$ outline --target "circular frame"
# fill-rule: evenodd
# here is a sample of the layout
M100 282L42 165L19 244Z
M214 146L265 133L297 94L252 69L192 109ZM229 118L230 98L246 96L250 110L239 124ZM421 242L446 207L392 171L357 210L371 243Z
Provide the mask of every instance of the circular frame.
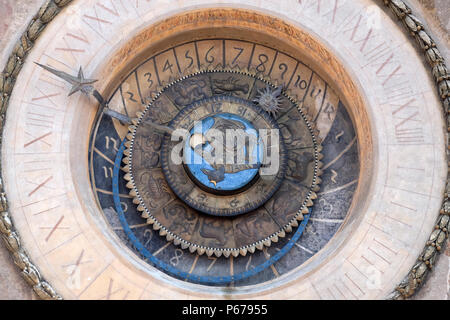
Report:
M423 32L419 22L411 17L408 7L402 2L394 1L396 2L387 2L398 17L407 22L408 29L416 35L419 43L426 53L429 60L433 67L437 67L435 73L441 96L445 104L448 109L448 86L446 72L439 68L440 65L445 67L443 60L440 56L438 51L434 49L434 44L430 38ZM9 94L13 88L8 86L5 92L5 79L8 80L12 74L15 79L21 68L20 65L16 70L17 60L21 66L20 59L16 59L21 52L15 52L14 57L8 65L5 73L7 76L2 78L3 84L3 92L7 94L3 98L3 105L7 106ZM12 225L7 221L10 221L8 213L5 210L2 215L4 228L3 232L9 248L18 253L20 247L16 241L17 237L13 230ZM56 296L49 286L38 277L36 281L33 282L35 290L45 297L54 297ZM445 204L438 221L438 229L441 231L447 228L448 220L447 221L443 217L448 217L448 204ZM42 27L36 26L37 22L33 22L27 32L33 35L42 31ZM422 257L423 264L435 257L436 251ZM416 289L412 285L406 290L404 295L407 296ZM45 7L42 12L48 15L41 15L45 21L49 16L54 17L45 10L49 7ZM426 248L437 247L430 245L441 238L439 232L439 237L431 241ZM445 201L448 201L448 193L445 193ZM426 271L420 273L420 276L425 275ZM4 202L4 211L6 208L6 199ZM422 268L422 264L419 264L416 268ZM21 266L26 267L27 265L22 262ZM397 294L402 295L402 293L399 289ZM26 41L19 49L26 45ZM55 3L49 2L55 7ZM420 278L415 277L414 280Z

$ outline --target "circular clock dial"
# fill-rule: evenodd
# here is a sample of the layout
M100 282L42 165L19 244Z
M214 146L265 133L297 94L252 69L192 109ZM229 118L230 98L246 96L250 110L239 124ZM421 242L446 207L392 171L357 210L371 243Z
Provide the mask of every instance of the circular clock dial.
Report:
M287 97L273 97L280 112L276 117L271 117L264 107L250 102L261 93L270 95L269 84L248 75L214 70L214 72L186 76L163 90L138 118L135 126L130 127L130 142L124 162L128 164L126 179L140 211L144 211L143 217L156 229L164 233L167 240L177 239L181 244L200 254L213 252L228 255L244 254L263 243L284 235L286 229L291 230L293 222L302 218L301 212L310 203L313 189L318 190L319 145L312 129L305 116L292 100ZM175 114L168 127L180 129L181 142L177 140L176 133L158 135L147 123L161 118L158 113ZM303 173L292 169L289 178L298 187L287 193L286 171L288 158L304 168ZM295 200L281 210L268 206L260 207L272 198L280 202L287 202L289 198ZM232 84L227 87L227 96L222 93L223 78ZM254 229L249 233L249 223L259 221ZM185 92L196 92L185 98ZM285 133L281 133L278 124L282 125ZM241 156L237 149L244 151Z
M278 68L304 95L293 98L269 78L263 79L259 71L241 71L220 65L211 70L173 74L173 80L151 96L145 96L145 83L136 82L135 74L148 74L149 61L157 61L156 70L162 70L171 59L178 60L178 55L158 58L166 52L176 52L183 48L204 46L205 50L198 55L204 55L219 42L222 51L231 43L238 48L261 46L258 61L275 49L246 41L231 39L204 39L168 48L140 63L112 96L109 105L122 100L124 110L133 103L127 97L136 95L142 101L149 101L136 114L136 119L123 138L120 122L105 116L100 118L94 133L91 150L93 190L97 190L99 202L111 226L120 225L117 234L142 258L170 275L196 283L212 285L241 285L264 282L298 267L323 247L339 228L349 209L359 175L358 145L352 123L345 109L331 87L310 69L295 60L289 65L296 65L297 72L289 69L284 61L290 57L277 50ZM255 135L254 164L244 155L244 163L226 165L226 155L231 153L236 161L235 144L225 145L222 156L223 164L211 164L203 158L204 150L211 151L207 132L213 129L225 134L228 129L249 131ZM277 165L274 171L261 175L260 169L269 165L264 162L265 150L272 149ZM111 162L123 162L117 176L105 181L106 157ZM323 182L324 195L318 194L323 157L333 163ZM174 135L158 131L153 122L168 128L187 130L181 142ZM320 143L319 132L314 129L320 113L325 113L324 148ZM111 147L111 140L118 144L124 138L124 155ZM262 139L257 133L273 130L278 136ZM133 81L138 91L132 91L128 81ZM189 55L189 49L179 52L180 57ZM321 104L322 110L314 111L316 101ZM177 150L178 159L173 159L173 150ZM118 183L117 192L111 192L115 183ZM271 140L278 142L276 150ZM131 230L130 225L140 225Z
M177 1L146 1L110 6L95 0L74 1L43 29L32 25L21 45L33 38L33 47L17 76L8 104L2 143L2 180L8 200L8 210L30 260L18 261L21 255L14 255L18 266L33 260L43 277L65 298L269 298L332 298L365 299L386 297L415 264L439 215L447 171L444 127L439 100L420 57L405 35L386 13L376 8L383 29L374 28L368 8L375 9L370 0L340 1L328 9L316 2L247 0L245 8L240 1L214 2L203 0ZM210 162L216 153L212 131L240 130L253 144L222 143L223 147L243 155L242 163ZM271 175L263 174L271 148L278 145L279 170ZM180 146L179 162L173 162L172 151ZM171 140L176 129L185 129L179 140ZM14 249L14 234L7 235L8 243ZM263 132L275 132L266 140Z

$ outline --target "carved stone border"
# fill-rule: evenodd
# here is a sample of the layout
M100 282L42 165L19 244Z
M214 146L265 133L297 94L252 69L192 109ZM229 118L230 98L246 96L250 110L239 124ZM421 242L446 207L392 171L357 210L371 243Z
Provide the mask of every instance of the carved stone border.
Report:
M428 274L435 264L439 253L445 249L446 241L448 238L450 226L450 204L449 200L450 186L450 120L450 74L445 63L445 61L429 34L425 31L422 22L411 13L411 9L401 0L383 0L384 4L389 7L394 14L403 24L405 28L415 40L424 54L429 65L436 84L439 96L443 105L443 111L447 126L447 150L448 172L447 176L443 202L441 209L434 228L422 252L419 256L415 264L410 271L396 288L387 298L395 300L408 298L415 294L423 284Z
M450 129L450 74L443 58L429 34L425 31L422 22L411 14L411 9L401 0L382 0L391 10L397 18L401 20L407 31L413 36L423 52L431 69L443 107L444 116L447 124L447 155L449 170L450 172L450 139L449 135ZM47 0L33 18L15 46L0 77L0 132L3 132L4 121L11 93L18 75L29 52L33 47L35 42L45 28L63 8L72 2L72 0ZM444 248L450 227L450 204L449 200L450 186L450 176L448 174L445 188L443 204L434 228L423 250L416 263L405 278L387 298L392 299L402 299L410 297L422 286L429 272L435 264L438 255ZM63 299L41 276L36 266L30 261L26 252L21 244L19 235L14 226L8 210L8 206L2 180L0 177L0 235L4 241L6 247L11 253L14 262L20 270L22 276L32 287L35 293L42 299ZM0 135L0 148L2 141Z

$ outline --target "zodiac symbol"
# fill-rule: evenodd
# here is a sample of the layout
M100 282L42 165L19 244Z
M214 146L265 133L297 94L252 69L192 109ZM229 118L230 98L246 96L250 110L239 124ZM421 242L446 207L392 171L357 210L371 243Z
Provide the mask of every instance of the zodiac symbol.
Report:
M254 215L248 219L243 219L241 222L237 223L236 227L245 237L250 238L254 238L258 236L259 234L264 232L264 223L267 221L263 221L267 218L264 214L263 216L259 215Z
M213 80L213 82L215 86L214 90L214 94L227 94L238 93L247 94L249 90L249 85L247 84L240 84L237 82L240 80L231 76L226 79L222 80L218 79Z
M235 198L230 202L230 206L234 208L238 206L239 202L240 201L236 198Z
M224 246L226 244L227 240L225 233L226 232L218 232L221 231L217 228L220 227L220 221L212 220L208 220L211 222L208 222L205 218L199 232L202 237L207 238L215 239L218 243L220 246Z
M305 153L291 155L289 156L287 172L287 175L299 180L300 181L304 180L306 177L306 171L308 164L314 160L314 158L312 154L308 152L303 152Z
M201 203L203 203L207 202L208 199L206 195L202 193L201 195L200 193L197 197L197 201Z
M162 203L170 199L169 189L168 187L162 178L154 178L151 173L146 171L138 178L141 184L146 186L143 196L146 199L154 199L158 200L158 202ZM149 202L150 207L155 208L159 206L152 201Z
M263 183L261 183L257 185L256 188L256 192L260 194L263 194L265 189L267 186L267 184Z
M139 136L136 140L136 146L141 152L137 153L142 157L141 161L149 164L150 167L157 167L160 160L159 151L161 149L162 141L162 137L158 134L155 133L148 136Z
M282 215L287 216L286 214L290 209L292 213L288 215L290 215L295 213L294 207L296 206L296 202L294 201L287 201L287 199L290 199L289 190L285 190L277 193L272 203L272 215Z
M170 219L175 217L179 217L181 219L179 220L191 221L195 219L195 215L190 212L188 212L186 208L182 205L178 204L175 204L165 210L164 209L164 214L167 219Z
M198 80L188 80L186 86L179 85L174 87L173 91L179 95L175 100L176 105L186 105L194 101L202 99L208 96L201 90L206 87L206 81L200 79Z
M302 119L300 113L293 113L288 115L288 120L284 123L280 124L280 128L284 139L285 144L293 148L300 146L302 139L303 134L300 132L301 128L299 125L298 121Z
M170 121L171 119L171 115L164 106L163 102L160 100L156 100L149 109L148 111L149 117L153 120L155 120L160 123L165 123Z
M183 205L178 204L174 204L167 208L164 208L163 212L166 219L173 222L169 227L174 230L180 230L176 232L187 234L190 232L190 228L195 221L196 217L192 212L187 210Z

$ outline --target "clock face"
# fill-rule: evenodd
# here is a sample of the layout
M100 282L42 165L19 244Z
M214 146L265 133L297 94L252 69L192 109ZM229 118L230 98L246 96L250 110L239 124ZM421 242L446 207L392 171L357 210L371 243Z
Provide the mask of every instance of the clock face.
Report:
M179 279L209 285L241 286L269 281L299 266L322 248L339 228L348 211L359 176L358 146L353 126L348 114L331 87L312 70L299 61L273 48L246 41L231 39L202 39L168 48L140 63L112 94L109 104L122 101L114 110L129 114L126 97L137 95L138 100L147 101L136 114L135 124L128 128L109 116L99 117L91 144L91 166L92 188L96 190L99 204L111 226L117 225L116 234L131 250L151 265ZM219 55L209 56L210 61L220 57L226 59L214 68L195 72L188 70L184 73L169 72L171 81L152 96L149 78L141 84L135 74L150 74L149 65L155 68L155 78L172 61L178 61L177 50L183 58L190 55L189 48L206 48L193 56L205 56L215 47ZM247 153L242 164L226 164L227 153L237 158L236 144L224 148L222 164L211 164L202 155L213 148L207 135L213 130L218 130L225 135L230 128L255 137L254 147L245 146L241 149ZM156 121L160 124L187 130L180 161L175 164L172 151L181 143L171 135L147 126L145 121ZM277 78L263 77L260 61L269 56L277 57L265 63L282 71ZM277 166L272 173L264 174L260 166L269 167L264 158L264 148L273 150ZM323 158L332 161L330 173L319 183ZM321 114L326 115L322 122L326 138L322 148L316 122ZM267 112L261 102L266 97L274 99L277 112ZM243 49L261 50L257 59L249 55L243 62L240 58ZM278 145L260 135L262 129L278 134ZM246 71L226 66L232 64L251 65L254 58L257 64ZM294 98L286 92L291 87L303 94ZM235 48L232 54L223 56L223 49L231 46ZM283 84L279 97L272 95L279 83ZM130 91L129 81L136 82L137 92ZM320 186L329 191L317 197ZM336 216L326 216L331 205ZM118 171L117 164L125 167ZM315 103L321 107L315 110ZM251 154L254 162L248 160Z
M109 6L93 1L73 2L53 20L41 34L17 80L8 108L2 147L3 178L11 215L28 253L48 282L66 299L177 298L385 298L406 275L420 255L439 213L446 178L445 139L439 101L421 59L396 24L368 0L336 2L334 9L320 7L320 2L284 1L279 4L251 0L245 8L237 1L217 7L209 1L156 1L125 4L114 0ZM373 24L374 11L380 24L392 31L386 33Z

